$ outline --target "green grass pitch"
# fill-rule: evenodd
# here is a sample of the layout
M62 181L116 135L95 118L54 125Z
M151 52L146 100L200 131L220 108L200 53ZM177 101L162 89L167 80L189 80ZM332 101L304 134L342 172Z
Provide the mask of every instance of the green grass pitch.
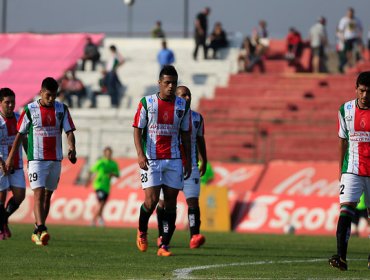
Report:
M43 247L34 245L30 239L33 225L11 225L13 235L11 239L0 241L0 279L283 279L370 279L370 271L367 267L367 257L370 252L369 240L364 238L351 238L349 248L349 270L345 272L329 267L327 260L335 251L336 244L335 237L280 235L266 235L223 233L205 233L207 240L202 249L188 249L189 236L187 231L176 231L172 241L171 251L175 254L171 257L157 257L156 252L156 232L153 228L149 232L149 250L144 253L138 251L135 244L136 233L134 229L81 227L49 225L51 239L48 246Z

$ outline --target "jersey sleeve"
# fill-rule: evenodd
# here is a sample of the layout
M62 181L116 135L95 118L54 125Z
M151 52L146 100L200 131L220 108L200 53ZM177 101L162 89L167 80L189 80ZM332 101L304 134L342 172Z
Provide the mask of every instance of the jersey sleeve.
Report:
M28 132L31 121L31 115L27 106L25 106L23 111L19 118L18 122L17 123L17 131L22 134L27 134Z
M99 160L95 162L94 165L91 166L90 171L90 172L95 173L98 171L99 167L101 161Z
M338 135L339 137L344 139L348 139L348 131L347 126L345 120L344 103L340 108L338 112Z
M76 130L71 116L69 112L68 107L67 108L64 104L65 108L64 107L65 111L63 119L63 128L65 132L73 131Z
M117 163L118 162L114 162L114 168L113 172L118 178L120 175L119 167Z
M200 122L199 127L197 132L197 136L201 137L204 136L204 120L201 114L199 114L200 120Z
M180 127L182 131L190 131L191 117L190 108L186 103L185 109L185 113L183 118L181 122L181 127Z
M141 128L145 128L147 124L148 119L147 116L147 110L146 97L142 98L139 104L134 118L133 127Z

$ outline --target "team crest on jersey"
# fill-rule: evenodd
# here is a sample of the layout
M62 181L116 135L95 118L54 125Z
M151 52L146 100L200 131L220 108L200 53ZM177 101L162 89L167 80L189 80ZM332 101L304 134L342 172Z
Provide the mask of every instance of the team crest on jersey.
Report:
M176 114L178 118L179 118L183 117L184 113L184 110L176 110Z
M345 119L347 121L352 121L352 116L350 115L348 116L346 116Z
M192 122L194 123L194 126L197 130L199 126L201 124L199 123L201 122L197 121Z
M366 121L363 117L360 122L360 127L364 129L366 126Z
M163 120L166 121L168 120L169 116L168 117L168 113L166 110L163 114Z

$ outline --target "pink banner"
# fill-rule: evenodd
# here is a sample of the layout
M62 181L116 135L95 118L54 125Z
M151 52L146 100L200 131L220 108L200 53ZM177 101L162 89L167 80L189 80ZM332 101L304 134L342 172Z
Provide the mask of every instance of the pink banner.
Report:
M47 35L24 33L19 33L15 34L0 34L0 87L8 87L14 90L16 94L16 109L24 105L37 95L40 89L41 82L45 77L50 76L56 79L60 78L65 70L73 66L82 55L87 36L91 36L94 42L100 42L104 36L103 34L59 34Z

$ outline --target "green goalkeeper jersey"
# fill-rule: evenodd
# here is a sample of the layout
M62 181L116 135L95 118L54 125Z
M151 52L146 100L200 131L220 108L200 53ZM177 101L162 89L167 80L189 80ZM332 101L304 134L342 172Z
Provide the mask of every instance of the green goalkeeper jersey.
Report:
M91 172L96 174L93 184L94 189L97 190L101 190L107 193L109 193L110 189L110 185L111 177L114 176L118 177L119 175L119 169L118 165L114 160L110 160L106 158L102 158L98 160L97 160L95 164L91 167Z

